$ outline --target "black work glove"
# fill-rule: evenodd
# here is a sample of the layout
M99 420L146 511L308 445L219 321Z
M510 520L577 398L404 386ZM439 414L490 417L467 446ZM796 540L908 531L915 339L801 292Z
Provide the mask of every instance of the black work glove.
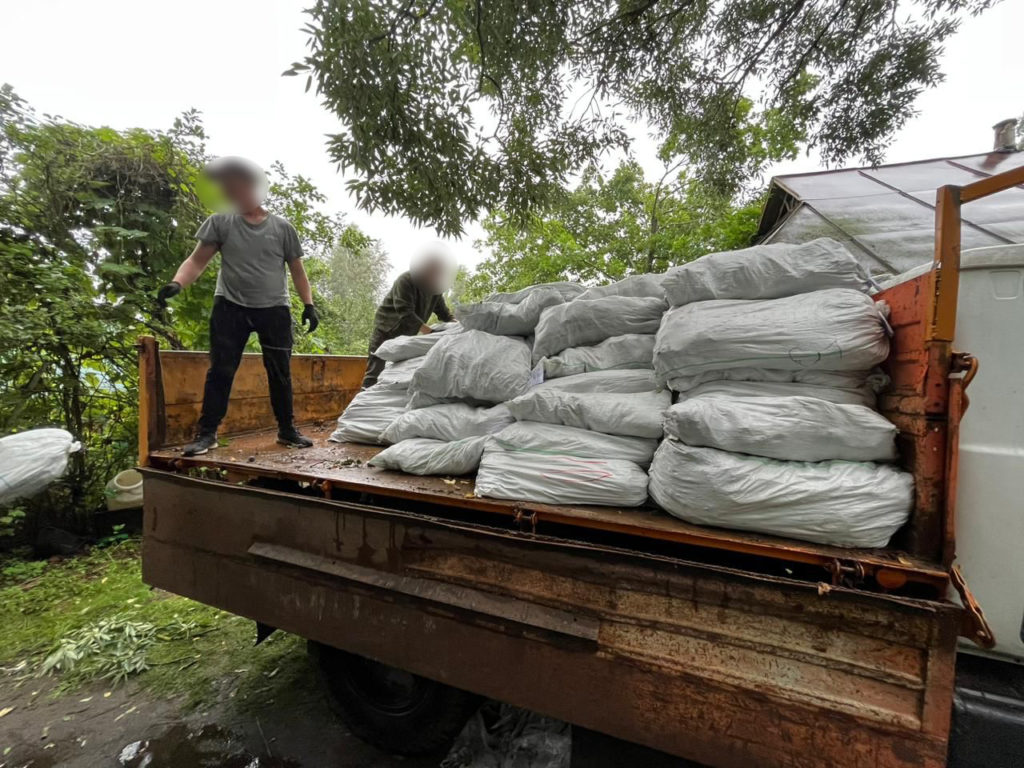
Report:
M173 281L166 284L159 289L157 293L157 302L161 307L166 306L167 300L177 295L181 292L182 288L181 284L175 281Z
M305 304L301 319L302 324L308 324L308 328L307 333L313 333L317 328L319 324L319 319L318 314L313 304Z

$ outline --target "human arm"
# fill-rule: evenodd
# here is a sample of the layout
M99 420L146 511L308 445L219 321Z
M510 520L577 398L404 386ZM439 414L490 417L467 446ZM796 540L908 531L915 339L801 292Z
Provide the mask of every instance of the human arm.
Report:
M173 282L177 283L183 288L195 282L208 265L220 247L215 243L199 242L187 259L183 261L174 275Z
M301 259L294 259L287 262L292 281L296 291L304 305L313 305L313 300L311 287Z
M454 320L453 314L445 301L443 295L438 295L435 300L434 313L442 322L450 322Z
M199 242L186 260L181 264L176 272L172 281L162 286L157 293L157 300L161 306L165 306L168 299L174 297L185 287L194 282L199 277L219 248L218 244Z
M304 305L304 309L300 321L308 325L308 333L313 333L319 325L319 318L313 302L311 287L301 259L296 258L287 262L292 281L299 296Z

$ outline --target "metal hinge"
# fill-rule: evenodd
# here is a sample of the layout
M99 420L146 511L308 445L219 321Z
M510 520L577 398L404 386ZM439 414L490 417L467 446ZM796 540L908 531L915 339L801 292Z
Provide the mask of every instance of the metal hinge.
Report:
M961 632L962 636L969 638L980 647L988 649L993 647L996 643L994 635L981 607L976 600L968 587L958 564L954 565L950 572L951 583L959 595L964 609L964 614Z

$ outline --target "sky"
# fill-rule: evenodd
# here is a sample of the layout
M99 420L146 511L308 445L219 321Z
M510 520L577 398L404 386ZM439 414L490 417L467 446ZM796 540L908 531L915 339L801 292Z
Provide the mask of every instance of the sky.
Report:
M244 155L266 167L278 159L292 172L309 177L328 195L330 210L339 210L384 245L397 271L419 250L438 239L434 231L419 229L405 219L359 211L324 148L324 136L337 129L337 122L304 87L304 79L281 77L282 71L304 54L303 9L309 0L177 0L173 3L137 0L0 0L4 32L0 53L0 82L7 82L36 109L87 124L151 128L168 128L177 114L194 107L202 112L212 154ZM947 42L942 64L947 81L918 99L919 114L895 137L885 160L892 162L983 152L991 148L993 123L1024 114L1024 91L1020 87L1019 29L1024 29L1024 2L1007 0L981 16L966 20L959 34ZM478 225L470 225L464 238L450 246L459 262L471 267L482 258L473 241L482 234ZM652 177L658 170L653 143L641 134L633 150ZM805 156L772 169L772 174L820 170L816 157Z

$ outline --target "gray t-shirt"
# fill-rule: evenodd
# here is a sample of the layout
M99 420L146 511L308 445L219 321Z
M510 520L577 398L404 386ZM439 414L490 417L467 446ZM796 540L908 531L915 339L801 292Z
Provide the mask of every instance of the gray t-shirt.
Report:
M296 231L289 221L271 213L258 225L251 224L240 214L217 214L210 215L195 234L203 244L216 244L221 253L221 263L215 294L245 307L262 308L290 304L287 282L286 263L302 257L302 250Z

